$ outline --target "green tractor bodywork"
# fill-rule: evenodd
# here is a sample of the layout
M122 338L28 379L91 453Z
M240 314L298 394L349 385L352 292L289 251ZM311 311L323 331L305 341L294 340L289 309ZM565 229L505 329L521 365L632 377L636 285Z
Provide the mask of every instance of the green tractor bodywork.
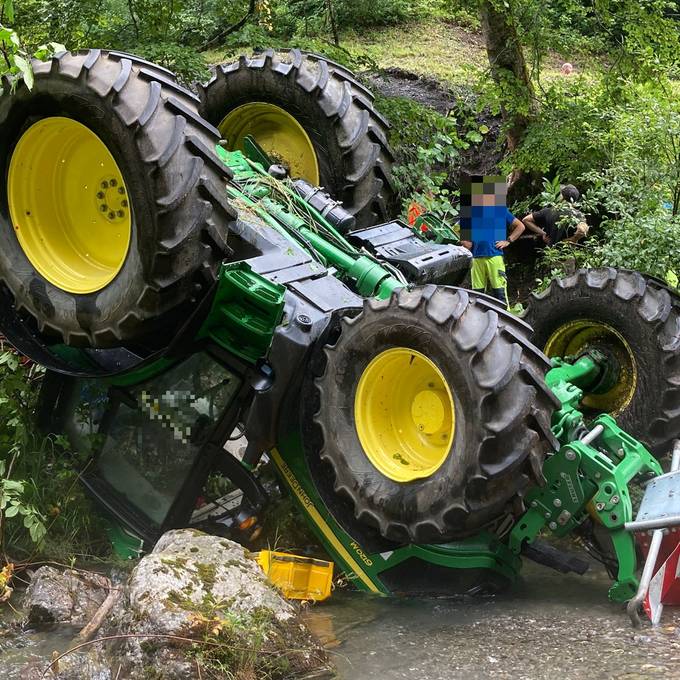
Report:
M555 359L545 381L562 405L554 412L552 428L561 448L543 464L544 485L531 489L526 499L527 510L503 537L486 530L472 537L443 544L410 544L380 549L366 545L361 535L353 534L337 520L310 469L298 427L288 427L276 434L266 447L280 477L329 555L358 589L383 594L402 591L400 570L418 571L420 581L447 592L446 581L455 573L456 590L471 592L492 590L515 581L521 568L521 556L543 531L564 537L591 515L609 530L620 568L609 595L618 602L630 598L637 588L635 543L622 527L633 515L627 483L639 475L662 473L660 466L641 444L618 428L614 419L603 414L586 427L579 407L584 389L599 379L606 358L595 353L571 359ZM191 336L189 356L229 357L225 380L233 382L228 399L211 418L224 421L224 412L236 414L244 383L262 381L261 392L265 396L277 379L266 360L277 337L292 327L299 333L308 333L312 326L311 315L297 314L293 320L286 313L286 285L256 272L249 261L222 265L207 315ZM234 183L228 187L229 196L247 211L251 211L288 243L289 254L305 251L321 279L332 266L335 280L345 281L358 295L385 298L406 284L403 276L353 245L285 183L272 180L261 165L239 153L218 149L219 156L234 171ZM184 511L169 510L168 515L158 514L154 528L143 536L138 519L144 508L143 499L127 498L111 503L105 466L98 472L85 475L85 482L116 520L112 520L111 537L120 555L132 556L140 549L118 523L122 521L150 542L161 527L174 525L191 510L184 500ZM187 361L185 351L180 360L166 356L95 384L117 390L152 384ZM175 491L193 503L198 486L191 490L180 484ZM251 454L238 464L247 473L257 461ZM173 437L182 439L183 426L174 414ZM196 463L193 459L184 474L194 478ZM126 503L135 507L132 513L120 510ZM157 404L158 417L169 417ZM191 438L191 424L186 424L186 437ZM237 420L226 418L230 428Z
M633 520L628 483L637 476L663 474L660 465L642 445L619 428L613 418L604 414L592 422L588 442L561 437L559 450L544 463L545 486L532 490L527 497L528 511L518 519L505 542L486 532L467 540L441 545L409 545L388 553L369 553L339 526L325 508L309 477L299 445L283 443L280 450L273 451L272 457L281 475L324 546L359 589L389 594L391 590L380 580L380 573L412 557L448 569L487 570L513 582L519 573L522 550L546 530L559 537L569 534L592 513L609 530L619 566L617 578L610 590L610 599L621 602L631 599L637 589L636 569L638 564L633 536L624 530L624 524ZM546 381L563 399L563 407L555 413L554 427L559 433L565 410L574 415L584 429L583 417L572 406L582 393L577 384L587 387L586 376L594 378L599 372L596 362L587 356L571 364L562 362L547 374Z
M433 215L422 215L411 228L399 220L377 223L389 213L389 148L370 96L345 69L315 55L267 53L218 71L208 89L222 88L237 71L267 85L272 98L294 86L300 106L313 107L319 129L329 125L327 145L318 130L306 130L309 150L334 148L343 177L334 176L329 158L323 171L353 206L353 214L303 178L292 178L249 136L212 150L219 134L198 112L212 110L154 66L132 56L98 51L60 54L49 69L37 64L36 87L46 98L56 86L82 88L104 108L121 99L134 108L142 95L127 96L128 82L150 98L136 120L116 129L126 143L123 178L140 218L136 256L120 259L110 284L84 281L77 291L94 290L94 298L72 297L69 288L48 287L29 267L15 267L0 256L0 330L18 350L48 368L41 392L40 419L45 430L66 433L78 452L91 454L81 479L110 520L109 535L120 554L130 557L151 546L165 530L194 523L198 499L213 472L225 476L239 493L226 504L231 529L245 532L267 503L267 492L256 471L266 455L330 557L357 588L374 593L491 593L517 579L523 556L565 571L584 570L538 540L542 533L564 536L592 521L608 531L619 567L609 597L620 602L636 591L636 547L623 526L633 518L629 482L662 472L652 455L609 416L586 412L584 394L608 392L626 357L592 319L564 344L577 348L549 361L530 341L531 328L485 296L458 289L470 265L471 252L459 246L455 228ZM357 392L370 364L397 349L406 363L383 362L372 374L389 386L366 394L365 413L337 395ZM158 246L153 219L143 224L140 195L156 197L149 210L171 225L170 236ZM17 262L34 251L22 249L14 232L20 228L0 217L3 241ZM118 72L116 97L103 99L87 78L98 69L107 78ZM27 219L36 200L47 222L55 207L31 195L17 203L37 236L44 224ZM23 108L0 135L9 150L22 135ZM21 177L33 176L26 156L15 162L14 194L22 197ZM247 444L241 460L224 449L234 432L244 433ZM345 355L327 381L330 356L344 339ZM323 456L317 435L326 428L336 457ZM362 351L364 374L348 387L342 376L351 374ZM69 270L85 256L75 247L62 254ZM352 414L341 436L333 409ZM348 448L360 473L337 480L352 465L342 454ZM45 152L41 161L60 179L62 168ZM61 68L82 73L83 78L51 78ZM107 241L95 239L102 267L106 264ZM397 409L383 417L392 384ZM667 332L673 336L680 319L666 315ZM38 260L51 266L52 254L38 247ZM7 92L0 102L11 113L15 104ZM73 237L91 234L80 219ZM207 116L217 124L226 119L218 110ZM671 413L665 420L664 436L674 427ZM361 441L359 418L371 441ZM400 376L414 366L411 384ZM84 174L84 191L96 192ZM142 291L131 297L129 280Z

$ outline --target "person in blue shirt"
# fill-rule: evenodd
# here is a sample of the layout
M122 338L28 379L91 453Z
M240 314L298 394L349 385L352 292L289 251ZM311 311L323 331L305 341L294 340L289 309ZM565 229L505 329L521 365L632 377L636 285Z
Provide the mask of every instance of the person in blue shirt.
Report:
M473 257L471 276L473 290L491 295L509 307L507 292L507 278L503 253L509 244L517 240L525 230L524 224L511 213L506 207L507 186L505 180L498 176L472 176L461 181L461 207L460 212L461 244L472 251Z

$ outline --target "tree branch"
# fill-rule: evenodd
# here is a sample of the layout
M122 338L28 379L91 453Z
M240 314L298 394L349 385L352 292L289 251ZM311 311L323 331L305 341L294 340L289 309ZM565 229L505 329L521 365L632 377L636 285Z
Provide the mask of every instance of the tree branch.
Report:
M249 6L246 13L239 21L225 29L222 29L218 31L202 45L198 49L198 51L203 51L212 48L229 35L241 29L255 12L256 8L256 0L249 0Z
M114 589L109 579L109 592L99 608L87 625L80 631L77 638L79 642L86 642L91 640L99 629L110 612L118 598L121 591L115 588Z

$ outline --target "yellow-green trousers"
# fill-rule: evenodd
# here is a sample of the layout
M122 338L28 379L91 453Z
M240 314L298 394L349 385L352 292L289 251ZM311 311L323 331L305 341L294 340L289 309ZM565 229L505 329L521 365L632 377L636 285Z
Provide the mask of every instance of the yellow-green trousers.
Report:
M491 295L508 307L507 288L507 279L504 260L503 256L495 256L491 257L484 257L474 258L472 264L471 277L473 290Z

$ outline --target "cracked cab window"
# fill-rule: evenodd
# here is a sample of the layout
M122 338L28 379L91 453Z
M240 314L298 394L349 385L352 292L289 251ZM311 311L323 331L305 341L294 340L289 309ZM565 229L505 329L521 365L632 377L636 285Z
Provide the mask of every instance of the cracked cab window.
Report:
M81 388L82 407L76 434L82 439L94 436L95 445L94 468L88 472L88 476L100 479L117 494L118 499L130 504L158 525L162 524L216 423L239 389L241 382L239 378L206 354L198 354L159 376L134 386L105 389L101 384L84 382Z

